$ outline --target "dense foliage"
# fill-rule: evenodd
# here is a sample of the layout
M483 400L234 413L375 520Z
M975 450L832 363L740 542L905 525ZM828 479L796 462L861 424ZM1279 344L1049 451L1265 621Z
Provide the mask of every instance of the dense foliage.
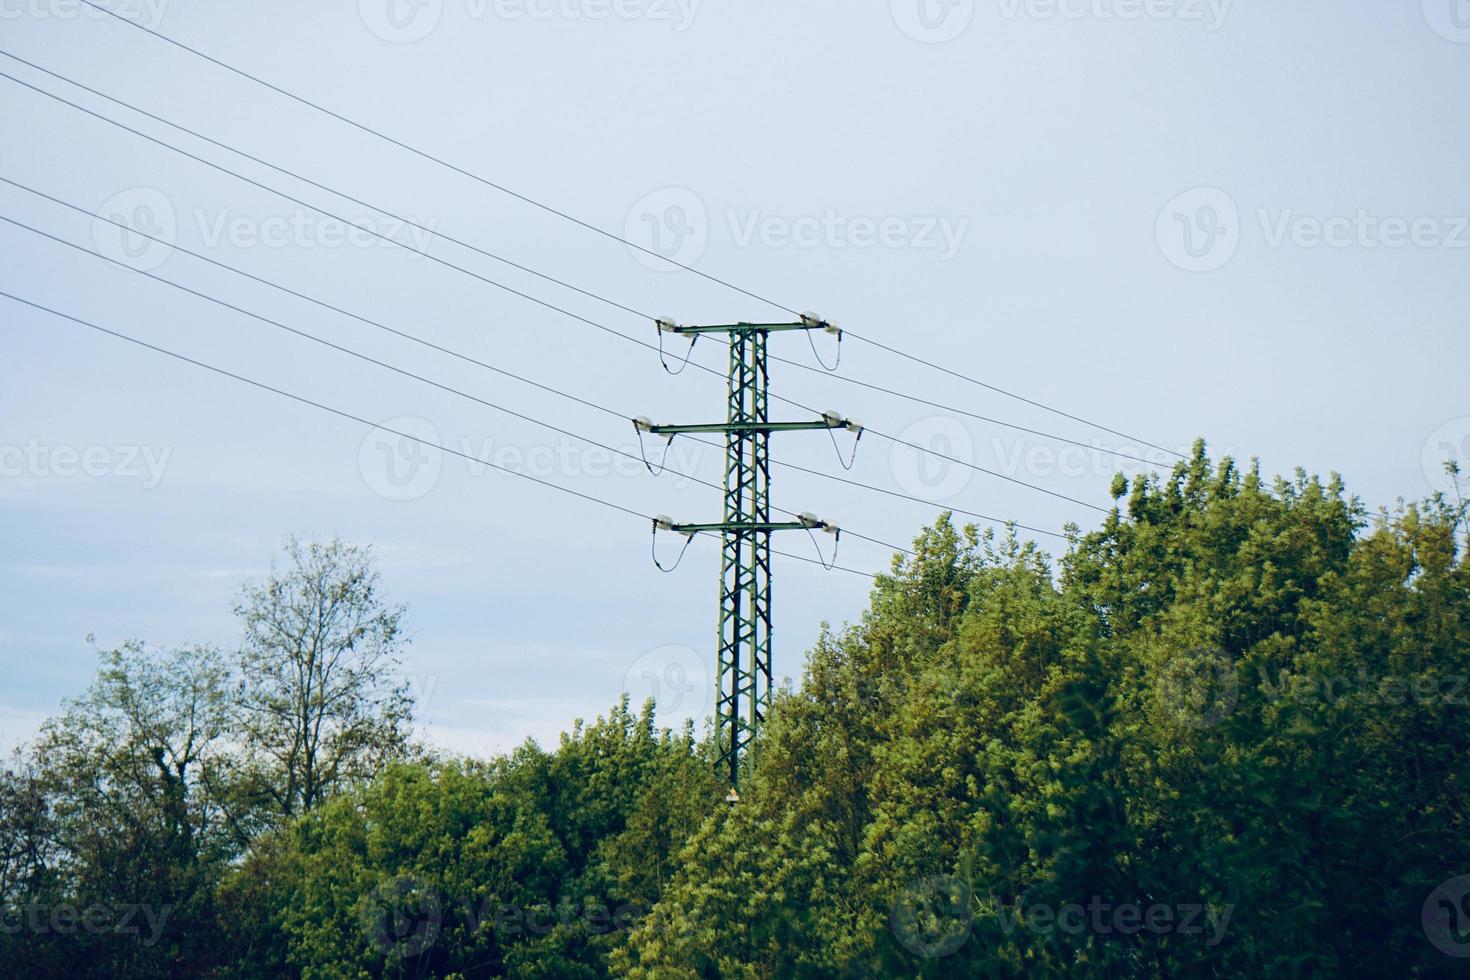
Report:
M1168 477L1115 482L1118 509L1053 561L1031 544L938 522L878 581L861 622L818 638L798 688L780 694L739 805L724 805L705 741L657 728L651 709L620 705L547 751L533 744L489 762L426 757L395 741L312 799L265 792L212 733L234 704L219 655L180 655L172 669L136 648L107 654L98 681L0 781L0 894L7 916L0 957L36 975L399 977L1454 976L1470 962L1470 583L1463 504L1440 497L1370 519L1340 485L1299 476L1266 486L1256 472L1209 462L1201 448ZM98 903L168 907L155 943L133 936L30 928L26 909ZM394 732L403 706L394 699L375 713Z

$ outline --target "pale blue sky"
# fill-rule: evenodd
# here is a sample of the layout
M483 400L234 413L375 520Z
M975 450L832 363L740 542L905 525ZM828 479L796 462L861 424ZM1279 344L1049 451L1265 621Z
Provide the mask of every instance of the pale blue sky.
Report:
M369 0L320 3L129 0L124 10L166 33L472 170L780 301L1126 432L1182 449L1197 435L1273 470L1340 471L1371 506L1426 494L1440 446L1470 447L1464 376L1470 291L1470 5L1460 0L1250 3L1198 0L696 2L692 0ZM377 546L389 594L411 605L407 670L422 692L429 735L452 748L485 753L554 733L659 679L671 715L707 712L718 551L697 545L674 575L652 568L646 523L445 457L399 488L366 428L257 392L0 299L0 596L0 744L13 745L92 676L88 632L100 642L233 642L231 600L243 577L261 574L287 533L334 534ZM180 245L625 412L665 420L714 420L724 408L720 381L694 371L669 378L651 353L381 242L350 242L319 216L0 79L0 174L95 211L149 222ZM0 48L312 178L640 310L695 323L770 318L772 308L691 275L654 271L624 248L373 139L69 0L0 0ZM1 288L376 420L414 417L445 440L645 513L715 520L719 494L619 469L542 430L333 353L0 222ZM1103 506L1112 462L1058 453L1056 444L776 365L775 391ZM632 426L394 339L174 252L133 257L166 277L619 447L634 449ZM871 436L861 443L853 478L1046 528L1096 520L1087 509L982 475L925 464ZM777 673L795 676L820 621L856 618L867 600L864 579L778 560ZM1129 444L850 342L840 371L979 413L1120 448ZM934 510L778 469L776 501L881 539L907 542ZM0 57L12 73L354 219L369 213L186 138ZM431 252L646 340L651 324L437 240ZM0 184L0 214L118 256L108 227ZM775 455L840 474L825 435L782 436ZM849 537L842 563L878 571L888 554ZM705 479L720 479L718 452L681 457ZM809 363L801 337L780 337L777 352Z

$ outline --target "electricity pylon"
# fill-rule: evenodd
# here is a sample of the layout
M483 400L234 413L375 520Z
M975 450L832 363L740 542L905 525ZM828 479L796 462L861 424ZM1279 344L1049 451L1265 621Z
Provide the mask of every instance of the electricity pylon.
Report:
M770 518L770 472L769 437L772 432L848 429L859 433L861 427L831 411L813 421L773 422L768 419L767 337L775 332L823 330L841 336L835 327L808 314L798 323L744 323L710 326L684 326L659 320L659 331L690 337L691 347L701 334L726 333L729 344L728 409L725 423L656 426L644 417L633 421L639 431L673 438L679 434L724 433L727 452L724 491L724 519L717 523L681 524L664 517L654 519L654 529L683 533L688 540L698 533L718 533L722 538L716 703L718 768L728 777L731 803L737 800L740 767L766 717L772 689L772 604L770 538L775 531L820 530L839 536L839 528L804 512L796 521L776 522Z

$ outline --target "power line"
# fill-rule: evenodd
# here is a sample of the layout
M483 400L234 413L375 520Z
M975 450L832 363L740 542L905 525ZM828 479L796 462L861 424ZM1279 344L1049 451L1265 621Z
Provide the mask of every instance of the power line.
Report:
M126 18L93 0L80 1L115 19L298 103L313 109L358 130L536 208L710 281L794 315L801 315L796 309L630 241L616 234L420 149L408 143L301 96L158 31ZM965 381L1069 419L1170 454L1182 459L1183 455L1169 449L1031 399L849 331L851 336L897 355Z
M164 117L0 48L1 54L32 69L226 151L322 191L378 213L409 227L460 246L483 256L638 317L649 320L656 319L653 315L541 271L412 220L393 211L341 191ZM845 375L834 375L820 368L772 354L772 361L831 377L843 382L991 424L1147 465L1158 466L1154 462L1126 452L1088 444L1068 437L1022 426ZM225 170L228 174L244 179L231 171ZM272 188L264 188L273 193L281 193Z
M971 517L1001 526L1012 526L1018 529L1067 541L1067 535L1060 532L1035 527L1008 520L921 498L915 495L863 483L840 476L811 469L795 464L772 460L778 465L812 475L821 477L892 497L920 504L940 510Z
M1 296L99 332L228 378L349 420L465 459L634 517L649 521L654 518L633 509L493 462L368 420L353 414L190 357L1 290ZM871 578L878 576L854 569L784 552L773 553L800 561Z
M127 125L1 71L0 76L102 121L267 192L332 219L357 228L378 239L424 257L439 264L599 330L651 350L657 351L656 346L544 300L403 242L369 227L262 183Z
M260 284L417 344L622 420L629 419L629 414L580 397L562 389L501 368L497 366L301 292L185 247L132 228L123 222L100 216L80 206L1 175L0 182L13 186L93 220L103 220L115 226L125 234L134 235L177 251ZM987 515L905 493L864 483L775 458L771 463L799 472L934 508L1065 540L1066 536L1061 533ZM688 437L691 441L716 449L724 448L716 443L696 437ZM858 533L847 531L853 536L863 538ZM899 551L904 549L884 544Z
M476 366L625 420L627 415L579 397L569 392L510 371L463 353L387 325L208 256L133 228L123 222L96 214L74 203L66 201L14 180L0 175L0 182L16 187L43 199L74 211L94 221L100 220L116 226L126 235L135 235L302 300Z
M1095 453L1129 460L1157 468L1160 464L1137 455L1122 451L1089 444L1061 435L1038 430L986 416L970 411L845 375L833 375L821 368L772 355L771 360L814 373L825 375L850 384L931 407L946 412L1078 447ZM844 330L850 337L856 335ZM1162 451L1180 455L1169 450Z
M0 76L96 118L308 209L362 229L375 237L541 306L650 350L658 349L653 345L465 268L426 251L415 248L358 223L261 183L124 124L1 71ZM971 462L959 459L898 438L875 429L867 428L873 435L920 452L1101 513L1106 513L1107 509ZM773 395L774 399L819 415L820 411L788 397ZM702 371L723 377L721 373L698 362L690 362Z
M298 329L146 270L129 267L130 271L320 345L465 399L633 461L644 462L641 458L625 451L535 417L487 400L464 390L450 386L302 330ZM99 253L1 214L0 220L103 261L110 261ZM721 486L690 473L668 470L670 474L713 489L722 490ZM912 556L911 550L851 531L844 531L852 536ZM788 515L797 516L796 512L775 508Z
M483 185L614 241L618 242L754 299L777 307L795 315L800 313L727 281L684 264L615 234L424 151L294 93L216 58L160 32L128 19L91 0L81 0L87 5L239 76L245 78L298 103L309 107L356 129L385 141L412 154L446 168Z
M851 331L844 331L847 335L881 349L981 387L1120 437L1161 451L1181 459L1186 458L1183 454L1075 415L1060 410L1018 394L968 376L941 365Z
M415 221L404 216L331 187L180 124L4 50L0 50L0 54L42 73L186 134L325 192L386 216L406 226L452 243L516 269L644 319L656 319L653 315L625 305L607 297L575 285Z

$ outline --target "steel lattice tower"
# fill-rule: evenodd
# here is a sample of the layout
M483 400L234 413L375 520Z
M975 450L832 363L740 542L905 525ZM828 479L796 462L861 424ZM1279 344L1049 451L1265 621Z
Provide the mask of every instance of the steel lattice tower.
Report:
M837 333L835 328L810 316L797 323L681 326L661 320L659 330L695 338L704 333L726 333L729 345L727 422L689 425L654 425L645 419L634 420L640 431L672 437L688 433L724 433L726 445L723 521L709 524L679 524L660 517L654 527L690 536L707 532L721 534L722 544L716 694L716 717L719 770L728 778L733 800L743 760L751 755L756 735L766 719L772 688L772 587L770 538L774 531L821 529L836 534L836 526L804 513L794 522L771 521L769 436L773 432L858 428L833 412L807 422L770 422L767 341L772 332L819 329Z

